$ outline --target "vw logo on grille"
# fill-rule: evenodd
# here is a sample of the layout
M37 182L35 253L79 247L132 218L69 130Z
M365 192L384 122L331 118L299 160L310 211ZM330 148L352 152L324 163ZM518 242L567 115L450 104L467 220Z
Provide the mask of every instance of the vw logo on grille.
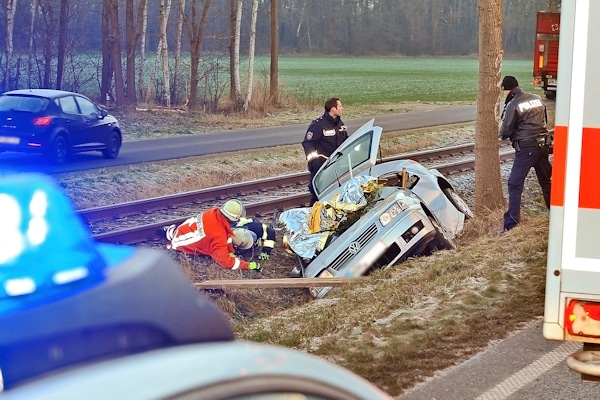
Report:
M361 246L360 243L359 243L355 241L355 242L350 243L348 250L351 254L355 255L356 254L361 250Z

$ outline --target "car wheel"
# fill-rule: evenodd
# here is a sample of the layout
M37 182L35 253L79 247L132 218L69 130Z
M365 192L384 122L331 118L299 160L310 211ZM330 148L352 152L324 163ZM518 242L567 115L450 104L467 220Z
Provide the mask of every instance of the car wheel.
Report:
M69 154L68 143L66 137L62 135L58 135L54 140L50 148L46 154L50 161L56 164L60 164L64 163L67 159Z
M116 131L112 131L106 149L102 151L104 158L110 159L114 159L118 156L122 142L120 134Z
M443 189L443 192L451 203L453 204L458 211L462 213L468 218L473 218L473 214L469 207L466 203L454 190L450 188L445 188L447 189Z
M434 218L430 217L430 221L437 231L435 236L432 241L428 244L426 253L432 253L436 250L450 250L455 248L454 241L442 227Z

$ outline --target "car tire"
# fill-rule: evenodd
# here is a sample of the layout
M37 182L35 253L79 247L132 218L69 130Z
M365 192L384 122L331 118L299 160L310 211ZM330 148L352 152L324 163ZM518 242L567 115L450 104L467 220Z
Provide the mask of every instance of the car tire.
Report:
M114 159L118 156L122 142L121 135L116 131L112 131L106 149L102 151L104 158L109 159Z
M451 188L444 188L443 192L449 200L459 212L463 213L467 219L469 218L473 218L474 216L471 210L464 200Z
M456 248L453 240L437 221L434 217L429 217L430 221L435 228L437 232L435 236L428 245L426 253L430 254L437 250L450 250Z
M58 135L54 140L46 154L47 157L55 164L60 164L64 163L67 159L69 155L69 147L67 139L64 135Z

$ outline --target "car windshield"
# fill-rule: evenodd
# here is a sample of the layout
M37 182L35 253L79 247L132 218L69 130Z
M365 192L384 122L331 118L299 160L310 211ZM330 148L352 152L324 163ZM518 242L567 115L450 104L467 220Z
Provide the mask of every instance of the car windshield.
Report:
M16 111L36 113L42 111L46 107L48 100L44 98L31 96L25 96L5 95L0 97L0 111Z
M330 156L329 160L322 170L315 176L314 185L317 193L323 193L331 184L340 184L350 178L350 169L355 169L370 159L371 149L373 141L374 130L370 130L363 134L360 138L353 140L353 145L335 153Z

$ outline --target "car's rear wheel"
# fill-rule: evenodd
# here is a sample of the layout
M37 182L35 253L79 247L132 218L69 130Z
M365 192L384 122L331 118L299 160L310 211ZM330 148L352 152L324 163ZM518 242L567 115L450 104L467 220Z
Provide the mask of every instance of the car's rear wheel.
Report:
M64 163L67 159L69 154L68 141L64 135L60 135L55 138L46 154L46 155L50 161L56 164L60 164Z
M454 190L450 188L445 188L447 189L443 189L443 192L451 203L453 204L458 211L462 213L468 218L473 218L473 214L469 207L466 203Z
M121 136L117 131L112 131L108 142L107 143L107 148L101 152L105 158L110 159L114 159L118 156L122 142Z

